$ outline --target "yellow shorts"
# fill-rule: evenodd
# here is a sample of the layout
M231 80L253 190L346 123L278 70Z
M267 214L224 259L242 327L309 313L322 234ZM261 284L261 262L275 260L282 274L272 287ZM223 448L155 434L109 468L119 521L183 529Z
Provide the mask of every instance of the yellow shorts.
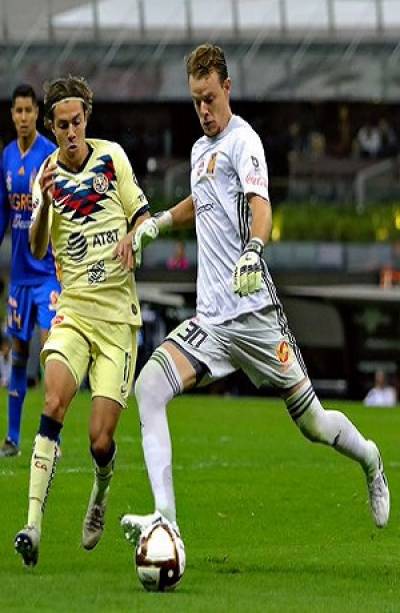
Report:
M88 320L66 311L57 314L53 321L49 336L41 353L42 365L51 359L59 360L67 365L74 377L79 388L86 374L88 374L92 397L101 396L113 399L125 408L127 404L127 400L132 384L136 361L137 351L137 327L127 324L106 322L98 320Z

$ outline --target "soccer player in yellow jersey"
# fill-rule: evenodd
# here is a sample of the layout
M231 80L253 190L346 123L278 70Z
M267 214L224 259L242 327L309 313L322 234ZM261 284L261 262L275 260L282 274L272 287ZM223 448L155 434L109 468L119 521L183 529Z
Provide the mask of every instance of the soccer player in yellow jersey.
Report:
M49 83L45 93L45 120L56 138L58 148L42 165L33 188L33 211L30 239L32 253L39 258L44 256L51 241L62 287L56 315L41 355L44 366L45 403L33 449L30 473L28 523L15 537L15 547L27 566L34 566L38 560L43 511L56 464L56 443L68 408L84 377L88 374L92 397L92 408L89 431L90 449L94 461L95 479L83 525L82 544L85 549L94 549L102 534L107 497L114 466L116 447L113 437L121 411L125 407L132 380L136 357L136 334L141 321L133 274L122 266L114 254L119 252L119 244L129 231L149 216L147 200L137 183L131 166L123 149L117 143L86 138L86 127L91 112L93 94L84 79L72 76Z

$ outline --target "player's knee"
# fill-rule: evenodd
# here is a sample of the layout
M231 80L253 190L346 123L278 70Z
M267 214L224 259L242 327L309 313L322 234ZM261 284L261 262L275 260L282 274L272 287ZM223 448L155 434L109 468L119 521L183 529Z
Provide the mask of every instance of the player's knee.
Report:
M56 391L46 391L45 398L45 408L44 413L48 416L52 418L62 422L64 417L65 412L67 405L61 393L59 393Z
M159 413L165 405L162 400L162 389L157 387L157 385L151 376L149 377L145 366L142 371L137 380L134 387L134 391L138 406L140 420L143 427L147 422L148 418Z
M150 393L151 391L151 377L148 377L148 371L147 367L148 363L143 367L135 383L134 388L134 393L139 405L139 410L140 408L142 399L147 392Z
M165 375L165 372L156 360L150 359L143 368L135 384L134 391L138 403L139 411L141 417L149 410L156 410L165 407L168 402L174 397L174 390Z

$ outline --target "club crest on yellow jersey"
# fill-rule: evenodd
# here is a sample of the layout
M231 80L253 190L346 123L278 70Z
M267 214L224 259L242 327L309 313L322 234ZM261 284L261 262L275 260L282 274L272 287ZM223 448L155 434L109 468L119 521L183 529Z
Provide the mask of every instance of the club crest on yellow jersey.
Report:
M109 185L109 181L105 174L103 173L98 173L93 179L93 189L99 194L103 194L107 192Z

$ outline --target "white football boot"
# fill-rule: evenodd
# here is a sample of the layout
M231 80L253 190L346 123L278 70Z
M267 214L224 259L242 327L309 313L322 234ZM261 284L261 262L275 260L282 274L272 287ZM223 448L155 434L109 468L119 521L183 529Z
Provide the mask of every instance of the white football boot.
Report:
M40 534L36 527L32 526L26 526L19 532L18 532L15 538L14 544L16 552L21 555L25 566L34 566L38 563L39 552Z
M373 441L368 441L371 446L373 461L370 467L366 473L369 498L369 503L372 515L375 523L378 528L382 528L386 526L388 522L390 513L390 494L387 479L384 472L382 459L379 451L376 445Z
M127 514L122 516L120 522L123 531L126 539L135 547L138 543L141 533L151 525L155 525L158 523L169 523L180 537L179 529L176 522L169 522L160 512L156 511L154 513L146 515L139 515Z

